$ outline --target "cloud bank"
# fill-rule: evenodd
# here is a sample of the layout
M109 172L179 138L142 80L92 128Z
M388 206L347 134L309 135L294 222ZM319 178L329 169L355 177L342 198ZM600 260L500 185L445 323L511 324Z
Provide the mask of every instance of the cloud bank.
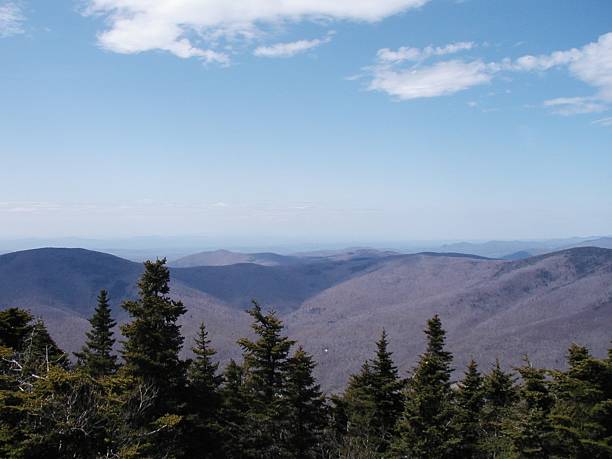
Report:
M265 28L284 23L293 23L310 20L375 22L395 14L425 5L430 0L232 0L87 0L85 14L100 15L106 19L107 28L98 34L99 45L108 50L126 54L157 50L167 51L181 58L197 57L207 62L227 64L231 57L221 46L224 41L249 40L259 36ZM306 46L310 43L306 42L292 47Z

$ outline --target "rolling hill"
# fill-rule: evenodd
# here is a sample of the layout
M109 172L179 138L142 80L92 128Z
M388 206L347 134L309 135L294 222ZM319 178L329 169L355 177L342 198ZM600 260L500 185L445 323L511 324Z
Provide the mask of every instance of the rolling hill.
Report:
M221 361L240 356L235 340L249 332L249 317L243 312L252 298L277 310L287 324L288 332L314 354L319 363L318 372L324 389L337 390L344 385L349 374L374 352L374 343L384 326L389 334L396 359L403 372L408 371L423 348L422 329L426 320L436 313L441 314L458 369L473 355L485 368L498 356L508 365L516 365L523 353L528 353L537 365L563 366L563 351L573 340L592 347L596 354L604 354L612 337L612 250L584 247L518 260L494 260L470 255L428 253L408 255L362 253L352 257L314 257L307 262L266 266L250 263L216 266L172 268L172 295L184 302L189 312L181 319L188 348L200 322L205 320ZM111 293L113 310L119 321L128 319L118 305L125 299L134 297L142 265L102 253L76 249L38 249L0 255L0 307L19 306L28 308L45 319L60 345L69 350L76 350L82 343L98 290L106 287Z

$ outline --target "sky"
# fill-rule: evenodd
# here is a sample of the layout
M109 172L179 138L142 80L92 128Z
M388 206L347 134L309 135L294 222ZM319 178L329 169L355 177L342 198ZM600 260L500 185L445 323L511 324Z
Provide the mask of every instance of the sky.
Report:
M531 239L612 234L612 1L603 0L165 0L0 0L0 238L177 236L188 235L247 242Z

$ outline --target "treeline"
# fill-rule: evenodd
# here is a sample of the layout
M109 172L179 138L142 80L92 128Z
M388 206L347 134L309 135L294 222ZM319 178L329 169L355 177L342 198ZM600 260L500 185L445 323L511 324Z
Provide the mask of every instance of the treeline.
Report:
M36 320L26 311L14 308L0 311L0 458L515 458L612 458L612 350L606 359L593 358L587 349L574 344L569 350L567 371L537 369L527 360L513 372L505 372L498 363L483 375L472 360L460 382L452 382L452 355L445 347L445 333L437 315L428 321L425 332L427 347L407 379L402 379L393 361L384 330L377 344L377 351L349 381L344 393L325 398L313 375L315 365L312 356L283 334L283 324L273 312L264 312L256 302L250 311L255 338L238 340L243 353L242 363L232 361L220 372L204 323L200 328L191 360L179 359L183 341L177 321L186 311L182 304L169 298L169 273L164 260L145 263L145 271L139 283L139 299L122 304L132 319L122 327L121 360L114 355L113 320L106 291L101 291L86 342L75 364L58 348L41 320Z

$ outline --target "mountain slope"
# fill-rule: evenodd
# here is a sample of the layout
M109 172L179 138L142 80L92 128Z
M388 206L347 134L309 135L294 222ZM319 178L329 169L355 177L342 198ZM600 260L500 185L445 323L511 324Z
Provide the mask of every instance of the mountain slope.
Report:
M320 363L320 373L324 387L338 388L343 385L347 374L356 371L363 360L374 353L374 341L383 328L387 330L400 367L406 372L424 349L423 324L435 313L439 313L449 334L450 349L456 354L456 367L461 369L472 355L486 368L498 356L508 365L518 364L522 354L528 353L536 364L556 366L563 365L563 353L572 340L591 346L597 354L604 354L612 336L612 251L585 247L515 262L455 257L406 256L382 265L379 269L344 282L307 301L286 319L292 335L308 346Z
M183 301L189 310L181 321L188 348L200 322L205 320L221 360L240 357L236 339L249 333L249 316L243 312L252 298L277 310L286 322L289 334L315 355L323 388L333 390L343 387L349 374L359 368L364 359L373 356L375 342L383 327L387 329L396 358L404 375L424 349L423 326L434 313L441 314L459 370L472 355L485 367L498 356L508 365L516 365L522 353L528 352L536 364L562 366L566 346L573 341L591 346L596 354L603 355L612 337L612 249L580 248L515 261L495 260L460 254L424 254L349 258L340 260L316 258L306 263L281 266L264 266L253 264L172 269L172 296ZM76 350L82 343L98 290L105 287L111 291L113 311L120 322L128 319L118 305L125 299L134 297L142 265L101 253L75 249L39 249L0 256L0 307L23 306L44 317L57 341L68 350Z

